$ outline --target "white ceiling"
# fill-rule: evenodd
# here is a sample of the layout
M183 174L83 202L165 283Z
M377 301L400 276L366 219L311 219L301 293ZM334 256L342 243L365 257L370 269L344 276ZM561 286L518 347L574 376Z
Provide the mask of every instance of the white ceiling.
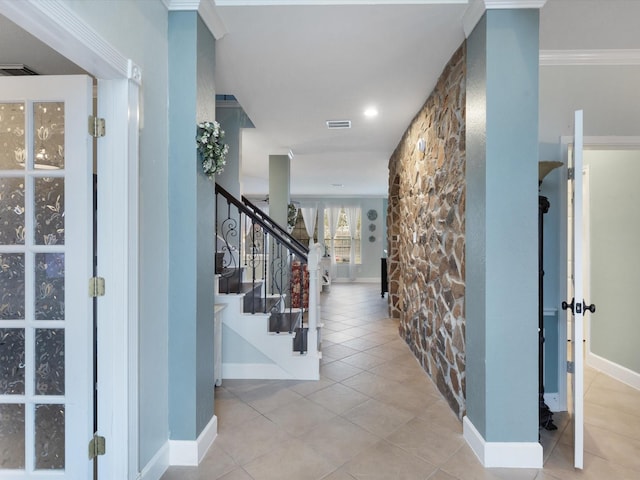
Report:
M268 194L268 155L293 152L291 186L292 196L387 196L387 161L409 123L428 96L448 59L464 40L462 21L467 5L457 0L429 4L429 0L378 0L324 1L333 5L312 5L316 0L267 0L288 5L258 6L266 0L217 0L217 11L228 33L216 42L216 93L234 95L257 128L244 130L242 141L242 193L255 196ZM540 70L540 136L542 143L557 144L559 136L571 134L572 110L584 107L586 135L639 135L640 124L640 61L607 66L542 66ZM541 11L540 48L547 52L589 49L608 49L640 55L640 39L636 26L640 13L640 0L549 0ZM83 71L0 16L0 63L24 63L42 74L79 73ZM352 120L352 129L328 131L326 120ZM362 112L371 105L379 110L377 118L366 119Z
M243 192L247 195L268 194L268 158L270 154L295 154L291 164L291 194L295 196L387 196L388 160L406 128L432 90L447 61L464 40L462 18L467 7L465 3L418 4L408 5L400 1L384 4L332 5L223 6L244 2L218 1L218 12L228 33L216 43L216 93L234 95L256 127L243 132L242 154ZM351 120L352 129L327 130L327 120ZM373 106L380 112L376 118L365 118L364 110Z

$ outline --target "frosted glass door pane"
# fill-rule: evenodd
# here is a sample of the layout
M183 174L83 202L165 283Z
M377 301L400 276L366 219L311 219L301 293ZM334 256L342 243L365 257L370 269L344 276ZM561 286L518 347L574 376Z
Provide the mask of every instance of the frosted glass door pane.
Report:
M25 256L21 253L0 253L0 325L3 320L21 320L25 318Z
M35 213L35 243L39 245L60 245L64 244L64 178L37 178L35 181L35 203L34 207Z
M65 391L64 348L65 344L64 333L64 329L37 329L35 343L35 393L38 395L64 395Z
M25 408L24 404L0 404L0 469L23 469L25 466Z
M0 103L0 170L5 170L24 169L26 156L25 150L26 146L25 139L25 108L24 103Z
M34 169L57 169L64 168L64 103L60 102L37 102L33 104L34 116Z
M65 286L64 282L65 268L65 260L64 253L39 253L35 255L35 316L36 320L64 320L64 316Z
M25 353L25 340L24 329L16 328L10 328L8 329L0 329L0 395L24 395L25 391L25 373L24 369Z
M14 178L1 177L0 180L0 244L7 245L19 244L20 245L24 244L25 214L25 204L24 177Z
M36 405L35 418L36 429L35 436L35 468L39 470L42 469L63 469L65 464L65 406L60 404L42 405Z

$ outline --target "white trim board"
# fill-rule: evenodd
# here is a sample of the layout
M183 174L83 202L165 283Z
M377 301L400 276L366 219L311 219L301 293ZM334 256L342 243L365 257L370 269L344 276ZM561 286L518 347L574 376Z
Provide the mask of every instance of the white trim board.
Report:
M169 464L173 466L197 466L202 460L217 436L217 416L214 415L198 437L197 440L169 440L170 451L169 456Z
M540 66L578 66L582 65L597 66L633 66L640 65L640 49L592 49L590 50L540 50L539 55L539 62Z
M640 374L595 354L591 352L588 352L586 357L587 365L633 388L640 390Z
M147 464L137 477L137 480L159 480L165 472L169 466L170 452L170 445L168 440Z
M466 415L463 420L463 434L464 438L484 467L487 468L495 467L500 468L543 468L543 449L541 444L537 442L487 442L477 430Z

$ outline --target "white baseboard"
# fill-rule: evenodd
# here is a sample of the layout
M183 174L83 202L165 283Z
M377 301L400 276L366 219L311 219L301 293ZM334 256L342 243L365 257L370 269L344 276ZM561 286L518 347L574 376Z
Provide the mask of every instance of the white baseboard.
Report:
M169 464L179 466L197 466L205 455L217 436L217 417L214 415L210 421L205 427L197 439L192 441L178 440L169 440L170 450Z
M558 412L563 411L560 404L559 393L557 392L551 392L547 393L544 393L544 400L546 404L552 412Z
M629 369L590 352L586 355L587 365L606 374L619 381L640 391L640 374Z
M222 363L222 376L223 380L222 384L224 385L224 379L279 379L318 380L319 369L310 370L307 368L302 368L299 375L295 375L274 363ZM317 362L322 356L318 353L309 352L307 355L314 358ZM305 370L308 371L308 376L303 374ZM304 360L300 358L297 360Z
M170 445L168 440L158 451L137 476L137 480L159 480L167 469L170 461Z
M477 457L485 468L543 468L543 450L541 444L534 442L487 442L477 430L466 415L463 420L463 436Z

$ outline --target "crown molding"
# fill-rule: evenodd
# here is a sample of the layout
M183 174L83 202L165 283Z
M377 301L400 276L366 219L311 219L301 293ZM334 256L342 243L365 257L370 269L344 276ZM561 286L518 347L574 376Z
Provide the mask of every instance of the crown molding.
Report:
M216 40L220 39L228 32L225 25L217 11L217 7L214 0L162 0L168 11L197 11L201 18Z
M4 15L22 28L34 34L41 40L88 72L99 78L107 79L122 78L128 78L140 85L142 81L142 72L139 66L123 55L114 47L89 26L71 8L60 2L46 2L35 0L25 0L18 2L7 0L0 0L0 14ZM104 60L98 64L95 60L96 56ZM80 49L77 44L83 45Z
M484 0L484 2L486 9L539 9L543 7L548 0Z
M435 4L439 5L444 4L466 4L469 0L216 0L217 6L324 6L347 5L424 5Z
M471 0L463 16L462 20L464 33L467 39L486 10L493 9L539 9L543 7L547 0Z
M601 49L599 50L540 50L540 66L546 66L629 66L640 65L640 49Z

